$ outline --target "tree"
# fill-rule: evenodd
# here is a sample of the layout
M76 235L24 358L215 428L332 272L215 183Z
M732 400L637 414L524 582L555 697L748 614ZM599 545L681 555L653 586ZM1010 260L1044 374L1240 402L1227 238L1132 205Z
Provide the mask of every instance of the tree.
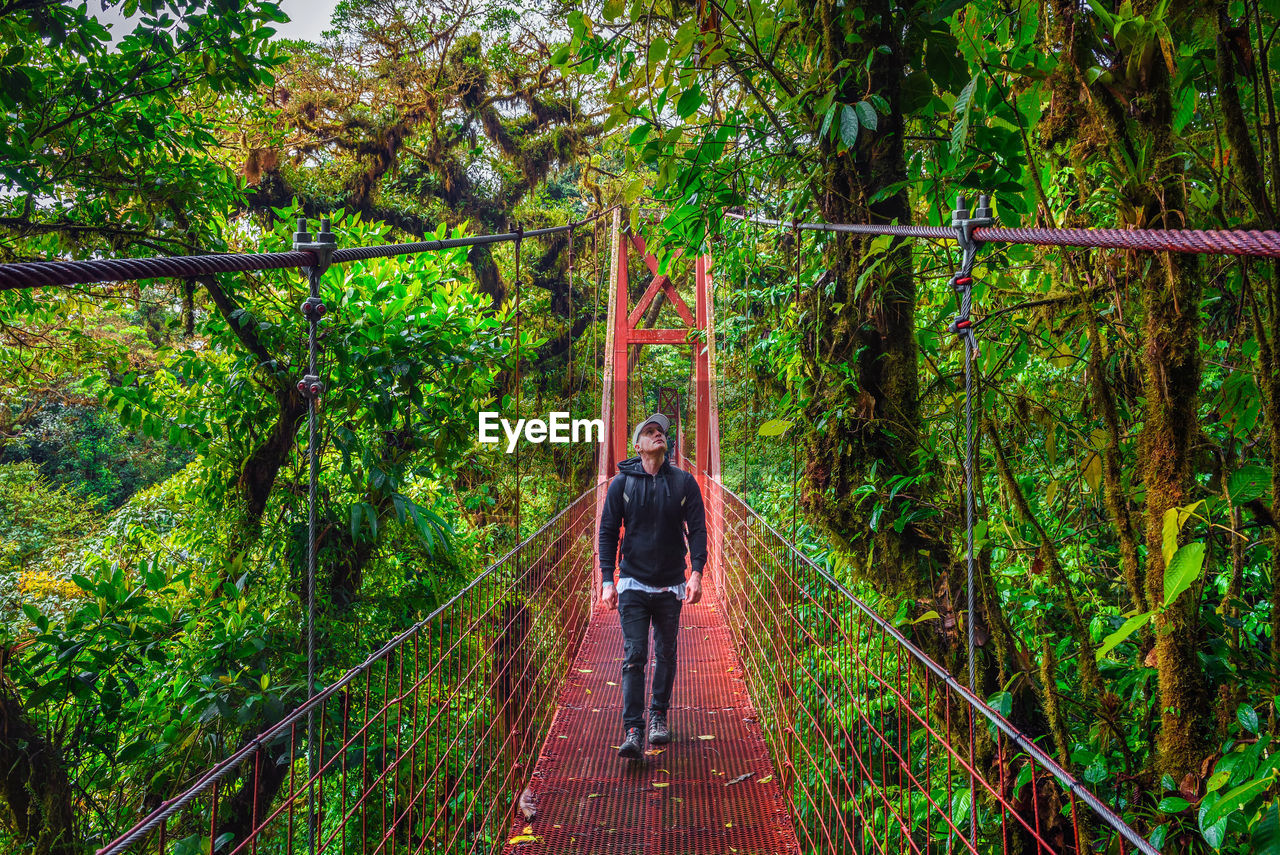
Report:
M520 205L555 171L564 168L599 130L564 76L548 65L550 49L527 20L534 10L522 14L504 4L473 0L448 8L419 3L364 0L339 4L328 39L318 47L300 45L266 97L272 123L255 128L256 140L247 143L245 173L257 187L251 204L259 208L282 205L298 196L311 212L339 206L420 236L431 231L441 219L453 224L468 221L484 232L507 231ZM473 247L469 259L481 288L500 306L511 287L502 281L489 246ZM563 241L550 244L547 258L558 260L564 249ZM527 221L546 220L541 212L529 209Z

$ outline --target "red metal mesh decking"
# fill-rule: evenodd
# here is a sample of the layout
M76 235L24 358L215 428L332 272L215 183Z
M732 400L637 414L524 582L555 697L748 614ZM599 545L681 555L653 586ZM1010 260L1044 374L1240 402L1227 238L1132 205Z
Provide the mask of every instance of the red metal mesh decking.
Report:
M623 640L616 612L597 609L558 701L559 707L529 786L537 805L537 818L530 824L517 814L512 830L507 852L519 855L538 853L662 853L666 855L773 855L800 851L732 644L732 638L708 585L701 603L682 609L676 681L669 716L673 742L638 762L619 758L614 747L622 741L621 671ZM652 685L652 660L645 685ZM731 783L746 773L750 778Z

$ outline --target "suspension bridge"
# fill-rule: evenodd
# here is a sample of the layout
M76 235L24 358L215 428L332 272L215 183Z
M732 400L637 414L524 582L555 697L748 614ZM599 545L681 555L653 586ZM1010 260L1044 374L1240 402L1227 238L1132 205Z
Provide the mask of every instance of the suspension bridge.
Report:
M328 685L303 704L151 811L101 852L271 853L743 853L1157 852L1123 820L1146 796L1133 781L1092 791L768 523L720 481L713 258L693 260L693 307L615 210L608 277L608 316L600 413L607 431L597 456L597 482L443 605ZM674 740L633 763L620 759L622 637L616 614L601 608L595 527L607 482L628 452L628 349L645 343L691 347L695 374L692 456L681 440L679 465L696 474L707 508L709 557L703 601L681 613L679 668L670 719ZM291 267L309 272L313 293L301 309L310 319L312 362L297 388L310 401L312 485L318 463L314 417L324 391L315 363L316 331L325 313L316 284L329 264L528 238L581 227L586 221L555 229L339 250L325 228L314 238L302 224L294 252L0 265L0 289ZM962 310L952 329L970 340L968 287L975 245L1000 240L1174 251L1280 255L1280 238L1274 232L1132 232L999 229L959 206L954 228L797 224L791 226L954 240L966 251L954 279ZM684 324L673 329L643 329L639 320L660 292ZM643 260L651 278L633 306L629 275L633 255Z

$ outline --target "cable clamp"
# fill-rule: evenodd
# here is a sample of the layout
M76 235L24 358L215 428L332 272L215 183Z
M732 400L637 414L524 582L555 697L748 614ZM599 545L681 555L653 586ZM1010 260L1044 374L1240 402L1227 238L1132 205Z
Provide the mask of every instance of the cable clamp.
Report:
M308 374L298 381L297 386L298 391L308 400L318 399L324 393L324 384L317 375Z
M994 221L989 195L981 195L978 199L978 206L971 214L964 196L959 195L953 212L952 226L956 231L958 243L962 251L961 265L953 274L950 281L957 296L958 312L948 329L951 333L972 338L973 326L970 316L973 282L972 271L980 244L973 238L974 228L993 225Z
M310 320L318 322L326 314L327 309L320 297L310 296L299 307L302 314Z
M298 251L309 251L316 257L315 265L301 267L302 271L314 282L331 266L333 255L337 247L336 238L331 229L330 218L322 218L320 222L320 232L313 237L307 229L306 217L299 217L298 222L298 230L294 233L293 250Z
M990 204L990 197L986 195L979 196L977 209L970 213L965 196L959 195L953 212L952 227L956 230L958 243L963 253L961 268L954 273L951 281L954 289L961 292L972 285L971 273L979 246L973 237L974 230L979 227L990 226L995 222Z

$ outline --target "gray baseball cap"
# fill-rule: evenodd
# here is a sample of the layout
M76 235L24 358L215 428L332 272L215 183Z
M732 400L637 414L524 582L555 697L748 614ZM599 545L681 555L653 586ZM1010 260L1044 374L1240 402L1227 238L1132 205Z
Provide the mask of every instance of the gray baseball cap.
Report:
M663 413L655 413L637 425L633 432L632 442L633 446L637 444L643 430L650 424L656 424L660 428L664 435L669 435L670 421Z

